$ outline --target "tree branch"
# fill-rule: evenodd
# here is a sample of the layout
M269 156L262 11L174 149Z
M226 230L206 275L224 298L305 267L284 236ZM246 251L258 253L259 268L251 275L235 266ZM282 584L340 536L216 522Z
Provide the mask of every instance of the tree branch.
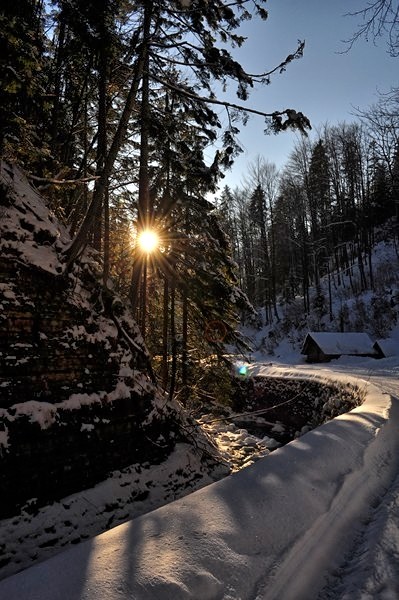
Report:
M76 179L65 179L49 178L39 177L32 174L27 174L27 178L33 181L40 183L51 185L62 185L81 184L97 180L101 176L93 176Z
M273 132L277 132L285 130L289 127L300 130L303 134L307 135L305 129L311 129L311 125L309 119L303 114L292 109L287 109L270 113L230 102L219 100L216 98L200 96L182 87L153 75L152 78L168 88L173 90L178 93L197 102L221 106L227 109L234 109L240 112L245 113L255 114L263 117L272 119L272 124L271 128ZM283 123L281 115L286 115L287 118Z

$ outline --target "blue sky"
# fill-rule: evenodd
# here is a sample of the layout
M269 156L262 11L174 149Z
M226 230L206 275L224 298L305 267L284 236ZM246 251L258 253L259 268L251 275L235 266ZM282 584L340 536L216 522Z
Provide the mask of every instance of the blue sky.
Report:
M292 62L283 75L275 74L269 86L253 90L247 102L248 106L269 112L291 108L301 111L308 116L314 128L327 122L333 124L343 121L354 121L354 107L366 108L378 100L378 91L385 92L398 83L397 74L399 59L390 57L384 40L380 39L376 44L362 40L358 42L346 54L344 40L350 38L360 21L360 17L344 16L349 12L365 6L367 0L268 0L269 19L265 22L254 20L244 25L243 34L249 37L244 47L235 56L249 72L264 72L274 67L296 48L298 39L306 41L304 58ZM263 135L264 123L261 117L252 116L248 124L238 137L244 151L221 184L233 187L240 184L248 164L260 154L280 168L284 166L298 134L284 132L278 135L267 136ZM224 98L237 102L233 89Z

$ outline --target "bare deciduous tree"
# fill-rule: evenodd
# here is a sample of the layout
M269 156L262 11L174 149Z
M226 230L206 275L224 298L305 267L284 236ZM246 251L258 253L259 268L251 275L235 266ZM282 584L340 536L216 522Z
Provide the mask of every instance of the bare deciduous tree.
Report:
M348 44L348 50L361 38L371 39L375 42L377 38L386 37L389 51L392 56L399 56L399 4L398 0L369 0L364 8L356 11L347 13L348 16L355 17L360 17L361 21L352 37L346 41Z

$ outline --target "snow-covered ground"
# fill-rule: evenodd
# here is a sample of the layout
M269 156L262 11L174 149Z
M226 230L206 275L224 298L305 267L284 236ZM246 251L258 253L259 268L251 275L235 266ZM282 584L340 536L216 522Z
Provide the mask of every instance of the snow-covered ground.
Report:
M339 314L347 331L365 330L376 340L390 330L398 297L397 278L398 266L397 247L382 240L372 253L376 293L354 294L356 266L350 276L342 273L340 285L332 272L334 321L330 321L327 309L323 315L312 314L305 323L300 299L281 308L283 321L301 324L287 333L263 329L247 331L256 348L275 353L270 358L255 352L248 372L257 375L350 381L367 390L366 403L269 454L274 440L259 440L245 430L220 424L215 435L222 452L234 456L233 466L238 472L174 502L177 484L185 483L187 493L196 487L197 466L192 459L189 479L171 482L167 465L160 465L157 471L148 465L134 465L95 487L39 510L35 516L28 506L23 514L0 524L0 576L26 566L32 560L43 561L0 581L0 600L350 600L399 600L399 326L393 334L394 357L383 359L342 358L325 365L306 365L298 350L306 329L337 331ZM56 253L68 243L66 231L58 229L54 220L42 211L39 200L16 173L2 167L2 177L15 180L16 203L25 215L29 199L29 226L15 238L9 235L2 251L16 246L23 260L57 274L61 269ZM48 220L46 235L57 241L51 246L36 243L29 232L39 234ZM187 458L187 449L180 444L169 460L176 465ZM2 218L3 230L13 231L18 220ZM215 434L215 426L203 417L203 427ZM15 292L5 285L3 297L12 299ZM95 536L97 530L123 522L105 533ZM325 278L321 283L322 293L328 299L328 286ZM63 545L75 545L45 560Z
M246 468L179 500L132 520L0 582L0 600L222 600L293 600L332 599L391 600L399 598L399 356L386 359L341 359L322 366L277 364L253 365L251 370L268 375L336 379L347 382L351 380L367 388L367 398L363 405L306 434Z

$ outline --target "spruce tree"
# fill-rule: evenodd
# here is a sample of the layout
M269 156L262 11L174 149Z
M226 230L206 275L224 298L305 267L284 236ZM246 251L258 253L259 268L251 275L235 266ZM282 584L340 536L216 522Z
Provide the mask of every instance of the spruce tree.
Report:
M330 249L329 238L330 234L328 226L331 220L331 207L328 158L323 141L320 139L313 148L309 168L309 177L308 196L311 230L311 234L315 284L318 285L319 281L319 274L325 272L325 264L328 259Z
M45 62L42 3L35 0L22 0L17 2L10 0L4 0L0 7L0 157L17 161L24 166L40 175L45 169L45 164L48 157L45 127L47 114L46 93L44 82Z

